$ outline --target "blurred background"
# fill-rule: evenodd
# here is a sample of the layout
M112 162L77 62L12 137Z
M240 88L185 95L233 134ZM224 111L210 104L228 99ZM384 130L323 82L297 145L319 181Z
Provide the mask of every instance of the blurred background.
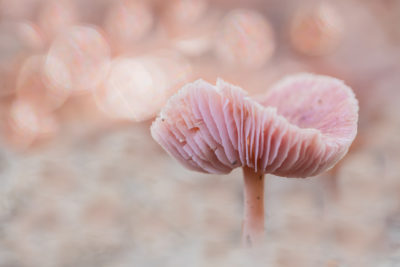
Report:
M247 266L251 263L263 266L400 266L400 0L337 0L333 1L257 0L53 0L0 0L0 266L12 267L33 266ZM186 170L170 157L151 138L149 128L153 119L168 98L186 83L202 77L213 84L218 77L242 87L252 95L262 94L281 77L298 72L310 72L338 77L354 89L360 104L359 133L348 154L334 169L318 177L305 179L286 179L268 175L266 181L266 243L257 251L241 250L240 243L242 212L242 175L239 169L226 176L206 175Z

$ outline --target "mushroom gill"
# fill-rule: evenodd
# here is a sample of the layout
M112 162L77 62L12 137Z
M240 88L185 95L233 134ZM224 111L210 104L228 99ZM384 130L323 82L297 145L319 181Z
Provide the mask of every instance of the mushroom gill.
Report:
M351 89L342 82L334 78L310 74L300 74L286 78L270 89L264 97L257 99L250 98L244 90L219 79L215 86L201 80L186 85L175 95L169 101L151 127L152 136L160 145L185 166L193 170L209 173L228 173L236 167L248 167L259 173L268 173L288 177L304 177L313 176L330 168L345 155L356 135L358 115L358 103Z

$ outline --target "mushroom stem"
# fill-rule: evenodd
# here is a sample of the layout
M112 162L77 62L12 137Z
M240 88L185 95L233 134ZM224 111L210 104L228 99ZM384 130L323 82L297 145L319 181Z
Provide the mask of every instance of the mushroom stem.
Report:
M242 242L245 247L250 247L255 246L263 242L264 230L264 174L255 172L254 169L247 167L243 167L244 179L244 216L242 232Z

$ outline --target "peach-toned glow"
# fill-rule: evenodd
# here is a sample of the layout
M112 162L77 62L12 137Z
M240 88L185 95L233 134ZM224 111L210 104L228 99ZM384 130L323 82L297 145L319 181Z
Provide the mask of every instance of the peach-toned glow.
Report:
M331 52L338 47L342 38L344 28L342 22L341 17L333 6L326 3L322 3L312 8L298 10L297 14L295 15L291 25L290 36L293 47L300 52L309 55L323 55Z
M110 70L105 82L102 90L96 91L95 96L99 108L112 118L124 119L128 119L136 121L142 121L153 117L161 108L168 98L174 91L180 83L185 81L189 72L189 68L183 58L173 56L173 55L166 51L160 52L155 56L147 56L135 58L120 57L114 60L111 65Z
M270 58L273 53L275 48L275 44L273 31L270 25L263 15L255 11L242 9L238 9L230 12L223 20L219 28L215 42L216 55L224 62L238 68L256 68L261 66Z
M105 82L102 108L112 117L141 121L150 118L158 109L165 99L165 89L163 85L165 82L165 77L160 73L158 69L150 68L140 60L128 58L117 58L112 63L109 74Z
M152 28L154 20L151 8L143 1L126 0L118 2L113 6L109 10L105 20L105 28L113 44L119 48L127 48L135 42L143 38Z
M34 11L34 7L42 0L3 0L1 1L0 2L0 17L16 19L20 19L30 17Z
M45 3L40 11L38 20L41 28L44 32L49 40L53 39L58 34L64 31L78 21L77 15L77 11L75 7L71 1L60 0L54 1L50 0Z
M180 38L179 40L176 40L175 45L177 49L183 53L184 53L190 56L199 56L203 54L208 51L211 46L211 37L206 34L202 36L192 36Z
M49 50L45 64L45 73L48 80L55 89L67 91L71 93L76 93L89 91L97 87L102 81L108 69L110 58L110 49L107 42L99 31L93 27L85 26L77 26L71 28L66 32L56 38Z
M192 73L192 68L190 63L184 56L179 53L172 50L160 50L153 53L153 55L148 57L149 62L152 62L152 64L159 67L166 75L166 82L165 86L167 98L176 92L183 84L187 82Z
M203 15L206 10L208 5L207 1L203 0L173 0L168 6L166 11L168 18L172 19L178 23L191 23L196 21Z
M207 11L208 3L206 0L173 0L168 3L163 13L163 26L166 30L168 34L173 36L178 35L184 32L193 30L193 25L200 21Z
M44 113L38 108L34 106L27 102L21 100L17 100L12 103L9 113L9 125L11 130L10 135L11 142L17 145L22 146L26 146L30 144L35 140L39 138L47 137L54 134L58 129L58 124L56 120L51 113Z
M16 92L17 98L24 101L24 102L28 102L32 105L46 111L51 111L60 106L66 99L68 95L64 93L67 91L60 91L50 90L47 85L44 79L43 68L45 61L45 56L39 55L29 57L25 60L19 71L17 79Z
M150 70L144 65L139 62L131 61L128 59L123 59L114 63L109 76L106 82L107 89L107 99L112 103L120 97L119 101L125 104L125 111L129 111L131 118L137 121L143 120L151 117L159 105L164 101L165 95L163 88L156 84L158 82L164 78L160 72L156 74L154 69Z
M197 57L203 55L208 52L213 48L215 36L216 29L218 25L220 18L218 12L208 12L197 24L190 29L179 34L175 36L172 40L176 49L185 54L185 55Z
M33 50L39 50L43 49L45 45L45 41L41 31L40 31L39 27L30 22L22 22L18 24L18 33L22 41L29 47Z
M37 52L39 48L36 44L36 37L29 39L33 36L29 36L25 31L23 27L30 24L15 22L6 22L8 21L0 23L0 96L11 95L15 90L15 86L17 73L23 59L30 53Z
M19 101L15 101L11 107L10 112L10 117L14 124L15 128L32 134L36 134L39 130L39 118L38 118L36 110L34 110L33 106L25 102Z

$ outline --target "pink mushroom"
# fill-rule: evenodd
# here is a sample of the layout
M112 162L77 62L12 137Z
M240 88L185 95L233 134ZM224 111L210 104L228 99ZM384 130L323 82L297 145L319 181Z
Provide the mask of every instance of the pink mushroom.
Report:
M247 245L261 243L264 230L264 174L268 173L286 177L305 177L314 176L334 166L347 152L356 135L358 116L358 103L351 89L342 82L334 78L309 74L300 74L285 78L271 89L262 100L253 100L240 88L218 79L216 87L202 80L187 85L171 98L151 127L152 136L164 149L189 169L207 173L224 174L231 172L233 168L242 167L244 175L244 216L242 241Z

